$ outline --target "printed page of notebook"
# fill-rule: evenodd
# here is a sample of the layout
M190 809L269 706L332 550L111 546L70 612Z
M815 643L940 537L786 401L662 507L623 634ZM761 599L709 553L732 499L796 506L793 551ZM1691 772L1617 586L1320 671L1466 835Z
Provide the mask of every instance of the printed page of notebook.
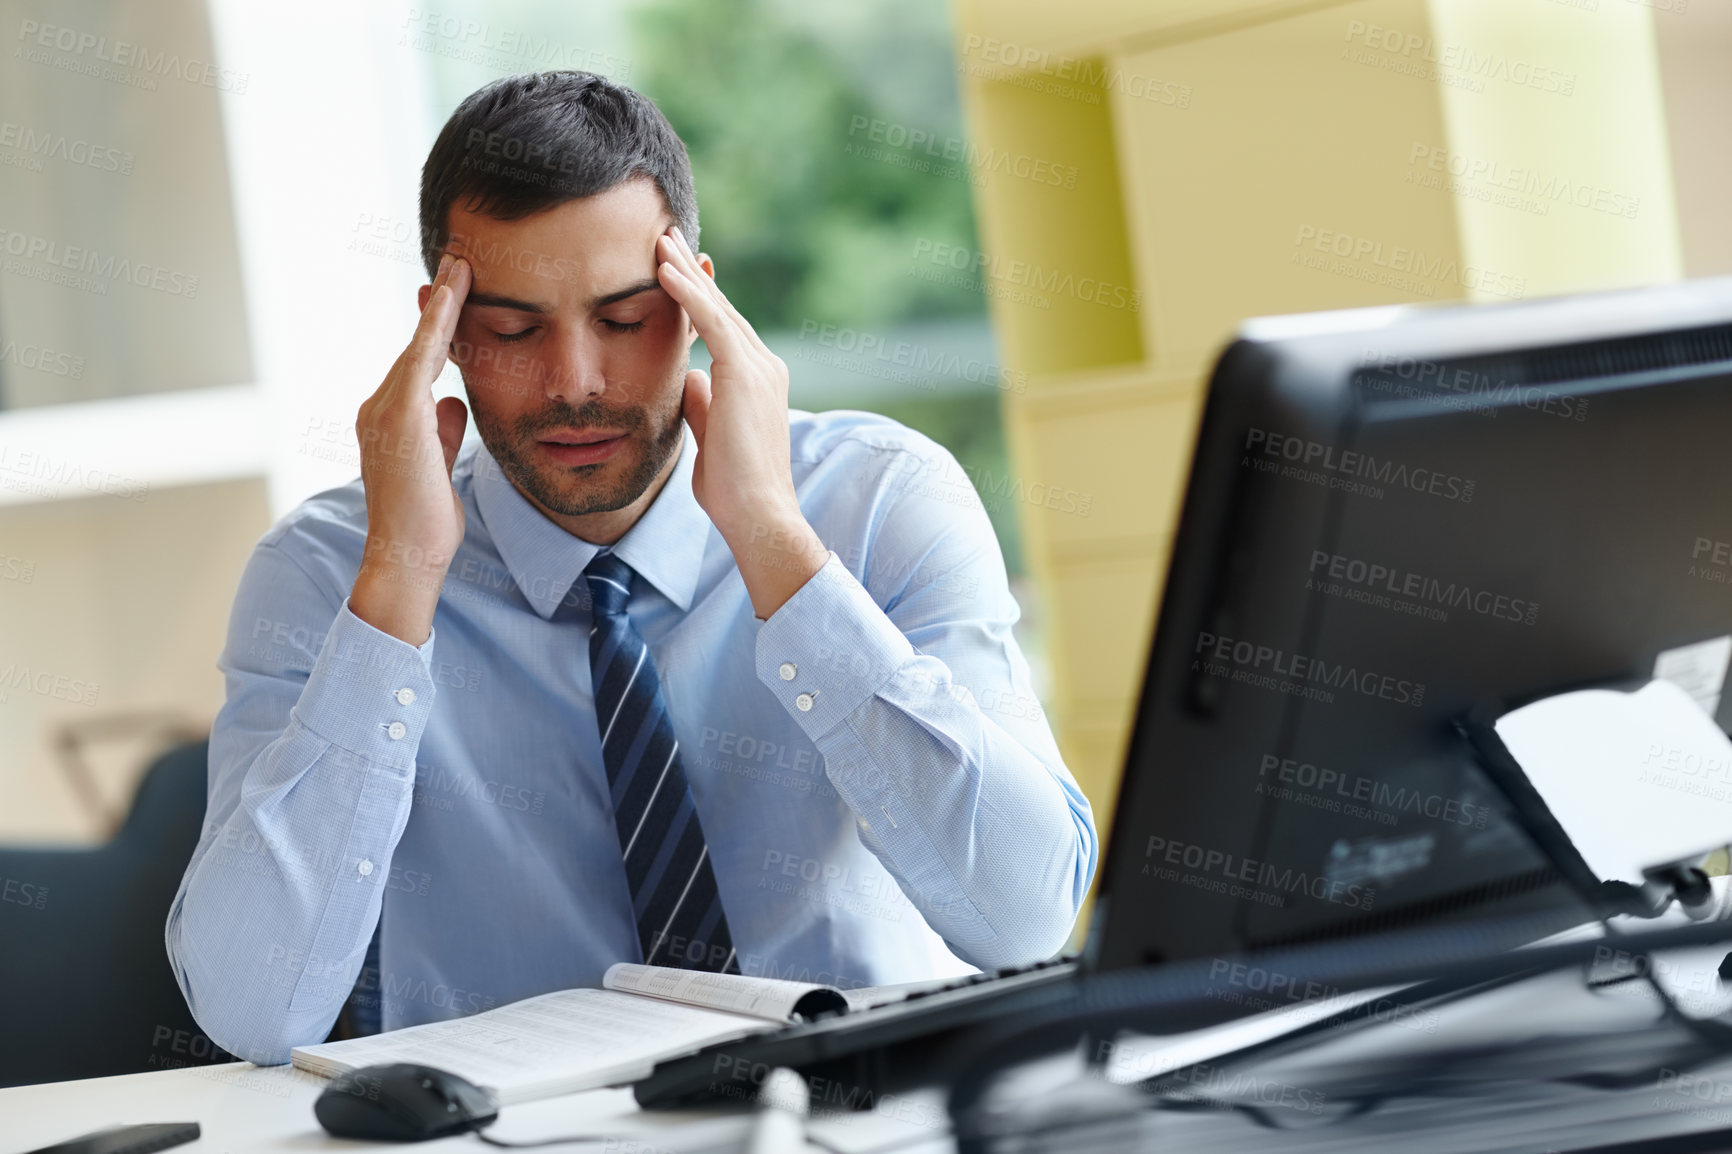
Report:
M605 988L786 1023L791 1021L795 1006L803 996L815 990L834 989L823 985L743 975L716 973L617 962L604 973L603 984Z
M602 1086L647 1075L658 1060L695 1050L713 1042L775 1028L758 1019L607 990L581 988L541 995L468 1017L415 1026L368 1037L298 1048L293 1053L340 1062L345 1069L390 1062L413 1062L447 1070L495 1091L503 1104Z

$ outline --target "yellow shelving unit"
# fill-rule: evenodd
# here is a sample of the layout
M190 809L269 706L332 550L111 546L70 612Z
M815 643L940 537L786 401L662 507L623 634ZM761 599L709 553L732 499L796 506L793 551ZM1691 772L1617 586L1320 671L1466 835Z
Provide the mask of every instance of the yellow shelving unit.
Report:
M1707 69L1707 54L1662 51L1690 39L1653 24L1665 16L1635 3L1564 4L1555 0L1072 0L955 0L958 77L977 167L976 203L992 317L1008 369L1029 373L1030 389L1001 399L1014 470L1026 480L1090 495L1087 514L1023 503L1024 552L1045 596L1055 725L1069 763L1107 828L1208 371L1239 322L1251 316L1417 301L1493 301L1677 279L1684 269L1663 89ZM1071 187L1017 178L1000 157L1025 158L1077 173ZM1698 109L1689 109L1672 136L1707 140ZM1695 233L1728 227L1697 213ZM1697 167L1720 180L1725 165Z

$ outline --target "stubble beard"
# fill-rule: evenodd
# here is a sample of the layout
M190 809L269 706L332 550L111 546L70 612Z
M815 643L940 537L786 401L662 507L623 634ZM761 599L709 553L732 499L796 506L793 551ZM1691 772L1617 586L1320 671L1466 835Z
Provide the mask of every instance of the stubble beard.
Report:
M609 409L592 399L577 407L555 400L545 409L517 417L508 427L474 402L474 392L470 392L470 403L478 434L506 477L521 491L546 509L560 515L575 516L614 511L629 506L647 490L683 442L682 391L669 390L671 403L653 416L644 409ZM556 429L592 428L622 429L629 443L603 463L581 466L539 465L532 460L539 434ZM637 461L627 474L609 485L601 481L601 471L610 467L636 446Z

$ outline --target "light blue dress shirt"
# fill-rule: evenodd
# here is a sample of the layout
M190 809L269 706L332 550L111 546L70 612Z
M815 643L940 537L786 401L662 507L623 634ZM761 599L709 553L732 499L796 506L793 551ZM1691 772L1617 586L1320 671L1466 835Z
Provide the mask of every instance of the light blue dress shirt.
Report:
M305 501L260 540L241 579L221 660L228 696L212 730L207 821L165 927L171 964L195 1018L218 1045L259 1064L287 1062L290 1048L323 1040L351 991L378 926L380 1019L385 1030L463 1015L557 989L597 985L610 963L641 960L597 730L588 658L589 594L580 574L599 548L556 527L518 492L478 442L461 452L452 477L466 511L465 541L449 567L429 640L418 648L366 625L346 605L367 537L360 480ZM613 550L639 574L628 611L655 660L743 973L859 987L1035 961L1062 949L1097 865L1091 808L1061 759L1011 628L1019 615L992 526L966 474L941 445L886 418L861 412L791 413L792 472L803 513L831 552L825 566L766 621L757 620L733 555L692 495L692 434L663 490ZM767 533L750 547L785 557Z

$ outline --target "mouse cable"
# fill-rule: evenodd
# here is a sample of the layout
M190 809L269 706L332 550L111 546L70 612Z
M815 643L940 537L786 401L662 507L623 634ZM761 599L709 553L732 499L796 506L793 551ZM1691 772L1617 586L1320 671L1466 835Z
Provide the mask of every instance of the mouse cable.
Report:
M480 1141L495 1147L511 1149L532 1148L582 1143L597 1144L622 1144L628 1149L635 1148L632 1144L647 1145L653 1140L654 1135L617 1133L599 1133L573 1134L540 1139L518 1141L496 1138L477 1128L470 1131ZM730 1132L737 1129L739 1116L731 1116L726 1119ZM683 1133L690 1133L691 1128L701 1126L702 1122L695 1121ZM737 1135L729 1135L737 1141Z
M617 1143L642 1141L642 1138L625 1135L599 1135L595 1134L566 1136L526 1141L512 1141L495 1138L477 1129L473 1135L483 1142L496 1147L509 1148L528 1148L579 1143Z

